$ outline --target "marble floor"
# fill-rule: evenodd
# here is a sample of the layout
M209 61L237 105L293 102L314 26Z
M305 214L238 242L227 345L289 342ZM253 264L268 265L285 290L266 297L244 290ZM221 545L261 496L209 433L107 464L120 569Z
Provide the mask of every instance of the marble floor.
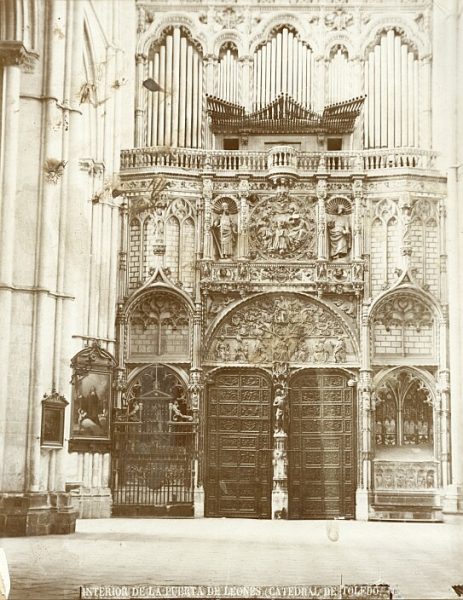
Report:
M86 584L106 585L110 584L249 585L300 585L369 584L381 582L391 585L395 598L415 599L458 598L451 585L463 584L463 522L437 524L340 521L273 521L225 519L106 519L102 520L79 520L75 535L3 539L0 543L7 556L12 584L10 600L58 600L79 598L79 586Z

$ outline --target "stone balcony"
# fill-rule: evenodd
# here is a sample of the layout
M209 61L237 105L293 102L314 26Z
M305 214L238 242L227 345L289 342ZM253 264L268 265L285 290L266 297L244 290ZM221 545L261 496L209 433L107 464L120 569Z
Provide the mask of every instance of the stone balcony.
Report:
M398 174L412 171L422 175L436 169L436 152L414 148L388 148L358 151L306 152L299 151L290 146L273 146L268 152L211 150L182 148L148 147L121 151L121 172L126 175L147 170L170 174L198 174L215 172L223 176L249 173L270 178L279 177L308 177L322 173L344 176L356 173L366 173L374 175L387 175L393 171Z

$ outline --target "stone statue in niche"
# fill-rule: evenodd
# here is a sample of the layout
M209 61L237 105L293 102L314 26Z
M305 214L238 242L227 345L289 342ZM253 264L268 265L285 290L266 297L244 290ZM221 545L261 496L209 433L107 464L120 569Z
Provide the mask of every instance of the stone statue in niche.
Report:
M211 231L218 258L223 259L229 259L233 257L235 249L237 237L237 225L234 216L236 212L236 208L233 202L222 201L219 207L214 208L216 215L212 223Z
M337 259L347 256L350 251L352 243L352 238L351 219L349 215L351 207L348 201L343 198L336 198L331 200L327 203L326 212L331 215L327 223L329 246L329 255L331 259Z
M275 408L275 433L284 433L285 429L286 395L283 389L276 389L273 405Z
M163 211L161 206L157 206L154 217L154 225L153 230L154 234L153 237L154 245L164 244L164 224Z

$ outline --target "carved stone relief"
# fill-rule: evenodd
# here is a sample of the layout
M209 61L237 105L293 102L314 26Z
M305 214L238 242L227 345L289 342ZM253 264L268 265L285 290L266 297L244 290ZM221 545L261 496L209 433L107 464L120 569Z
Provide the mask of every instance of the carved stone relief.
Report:
M433 489L438 487L438 463L429 461L427 462L414 462L374 461L374 488L377 490L390 490L394 489L405 490L416 490Z
M207 356L208 361L218 362L283 363L289 362L302 363L343 363L354 358L353 346L346 328L340 319L319 303L293 294L274 294L251 300L233 310L218 327L210 344Z
M316 230L314 206L298 197L289 196L287 192L281 192L274 197L260 200L252 210L250 216L250 246L251 256L273 259L284 259L313 258L315 254L315 234Z

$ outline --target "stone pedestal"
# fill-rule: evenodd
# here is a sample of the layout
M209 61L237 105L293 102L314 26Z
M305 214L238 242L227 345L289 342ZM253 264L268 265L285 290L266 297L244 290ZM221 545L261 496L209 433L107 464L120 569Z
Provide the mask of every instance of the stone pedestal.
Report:
M356 520L363 521L367 521L369 514L369 503L370 499L369 495L369 491L365 489L357 489L356 494Z
M204 507L205 501L204 488L202 486L194 488L194 518L204 518Z
M0 496L0 536L7 537L74 533L77 513L73 506L70 494L63 492L39 492L35 493L5 493Z
M463 487L459 485L450 485L447 489L445 494L443 497L442 507L443 509L444 520L447 521L449 516L452 515L459 516L463 517Z
M288 519L288 500L287 477L287 454L286 450L287 442L287 434L281 431L277 431L274 435L273 465L274 469L273 478L272 505L272 519Z
M89 518L107 518L111 517L112 503L111 489L105 487L89 488L79 484L74 485L67 485L67 491L69 492L74 510L77 512L78 518L84 519Z

